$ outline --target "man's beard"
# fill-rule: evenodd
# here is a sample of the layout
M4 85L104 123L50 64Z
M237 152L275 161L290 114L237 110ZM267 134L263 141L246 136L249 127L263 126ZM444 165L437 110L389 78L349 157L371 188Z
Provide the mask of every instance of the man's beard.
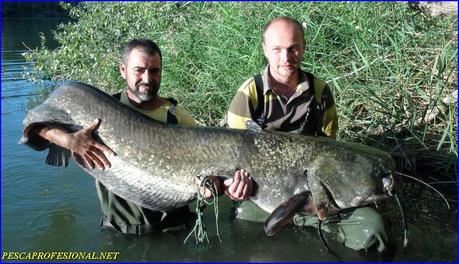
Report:
M136 88L134 91L130 90L143 102L149 101L152 99L156 96L159 89L159 84L154 81L150 82L152 83L148 83L140 82L136 83ZM146 92L142 93L140 91L140 86L144 85L142 86L148 86L149 88Z

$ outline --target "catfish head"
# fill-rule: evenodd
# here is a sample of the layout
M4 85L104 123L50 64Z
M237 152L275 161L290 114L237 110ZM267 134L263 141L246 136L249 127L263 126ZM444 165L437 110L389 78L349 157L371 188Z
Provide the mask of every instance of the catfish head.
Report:
M387 198L392 195L394 184L393 172L394 168L394 161L388 153L372 148L361 145L345 143L345 148L335 147L332 151L323 153L311 164L305 172L307 180L308 190L297 194L281 204L273 211L265 222L265 231L268 236L272 236L284 226L289 223L295 214L308 215L317 215L320 220L326 219L328 215L346 209L364 206Z
M312 196L314 205L318 216L320 220L324 220L328 214L337 212L344 209L364 206L387 198L392 195L394 184L393 171L394 173L394 162L389 154L374 148L356 144L347 143L345 148L341 147L334 151L319 157L307 173L307 180Z

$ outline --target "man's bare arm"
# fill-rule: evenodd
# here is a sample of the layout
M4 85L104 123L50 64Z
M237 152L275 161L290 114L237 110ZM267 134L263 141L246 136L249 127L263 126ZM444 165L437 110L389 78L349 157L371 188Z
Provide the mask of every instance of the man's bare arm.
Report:
M97 168L102 170L110 167L111 165L106 155L116 155L109 147L96 141L93 137L93 132L99 128L101 121L100 119L96 119L87 127L77 132L71 133L59 128L52 128L44 126L34 128L34 132L41 137L59 146L72 151L75 157L76 161L87 168L92 169Z

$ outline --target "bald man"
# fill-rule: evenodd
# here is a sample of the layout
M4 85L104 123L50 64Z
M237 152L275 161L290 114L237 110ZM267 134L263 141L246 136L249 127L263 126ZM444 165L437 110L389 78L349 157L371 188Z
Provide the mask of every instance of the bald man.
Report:
M230 128L247 129L246 121L254 121L265 131L280 131L311 136L321 136L335 139L338 129L338 123L337 112L331 89L324 81L316 78L310 73L300 68L305 47L304 29L301 23L290 17L280 16L267 23L263 30L262 48L268 63L263 72L245 81L239 88L230 105L227 117L227 123ZM323 225L324 230L334 233L337 240L347 246L356 250L367 249L377 245L380 252L386 248L387 237L381 216L371 207L364 207L336 216L328 216L328 224ZM233 214L239 219L255 221L265 221L269 215L251 201L236 202L233 207ZM316 226L318 217L304 217L296 215L293 220L294 224L302 226ZM249 185L251 179L249 174Z

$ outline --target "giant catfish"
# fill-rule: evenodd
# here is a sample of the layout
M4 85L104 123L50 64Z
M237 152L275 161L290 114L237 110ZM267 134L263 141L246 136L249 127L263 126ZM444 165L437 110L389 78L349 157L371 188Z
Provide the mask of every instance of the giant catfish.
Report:
M38 150L49 149L46 163L54 165L66 165L71 153L55 145L41 141L30 132L33 126L44 124L61 127L70 132L79 130L98 118L102 119L97 137L118 154L109 158L112 165L109 170L83 169L106 186L109 190L125 199L152 210L169 211L188 204L197 197L196 177L212 176L231 177L237 169L244 168L249 172L256 184L251 200L270 214L279 206L289 208L280 217L291 216L295 213L318 214L320 220L330 214L346 208L363 206L388 197L394 186L393 172L394 162L388 153L364 145L342 142L325 138L283 133L269 133L252 130L241 130L211 127L188 127L158 122L134 110L93 86L78 82L68 81L57 88L44 103L29 111L23 123L23 135L21 142L26 143ZM276 223L265 231L270 235L279 228Z

